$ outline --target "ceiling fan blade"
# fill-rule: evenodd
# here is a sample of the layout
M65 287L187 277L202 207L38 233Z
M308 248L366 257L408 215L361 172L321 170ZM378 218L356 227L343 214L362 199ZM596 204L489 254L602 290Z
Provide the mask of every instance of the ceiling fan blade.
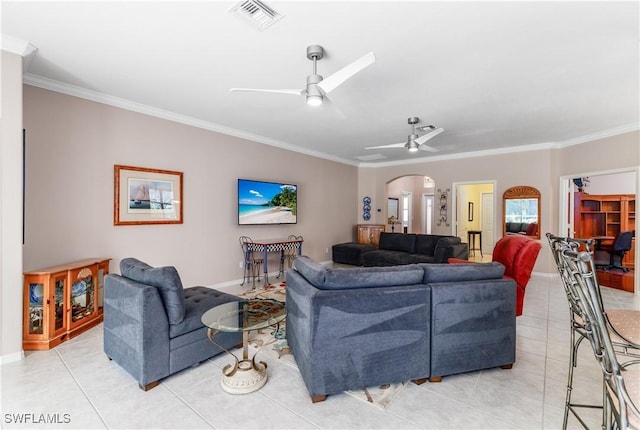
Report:
M364 149L370 149L389 148L400 148L405 147L407 143L405 142L402 142L393 144L378 146L367 147Z
M419 150L421 150L431 152L438 152L439 150L437 149L424 144L422 144L418 146Z
M334 73L321 81L318 85L325 93L328 93L368 66L375 62L375 56L373 52L369 52L360 58Z
M418 145L421 145L436 136L445 131L444 130L443 128L437 128L421 136L416 139L415 140Z
M275 93L295 95L302 95L304 90L300 89L264 89L242 88L232 88L228 91L233 92L256 92Z
M346 117L342 111L325 95L323 97L324 104L323 102L325 108L335 114L338 118L342 120L346 119Z

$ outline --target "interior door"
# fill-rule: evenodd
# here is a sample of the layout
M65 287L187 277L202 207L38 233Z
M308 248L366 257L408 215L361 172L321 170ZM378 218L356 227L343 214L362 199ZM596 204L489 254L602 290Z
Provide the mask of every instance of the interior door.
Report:
M491 255L493 251L493 246L495 242L494 237L494 193L487 193L483 192L481 195L481 227L483 239L482 249L482 253L486 255Z

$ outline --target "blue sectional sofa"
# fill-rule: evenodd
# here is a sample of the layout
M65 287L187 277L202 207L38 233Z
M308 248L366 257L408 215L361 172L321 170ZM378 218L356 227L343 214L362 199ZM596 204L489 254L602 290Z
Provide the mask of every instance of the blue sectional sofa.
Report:
M156 386L160 379L197 364L223 351L214 345L208 339L205 326L201 323L201 317L208 309L223 303L238 300L238 297L201 286L184 289L176 269L171 266L154 268L134 258L125 258L120 264L121 275L110 274L105 277L104 296L104 353L137 380L141 389L146 391ZM216 341L227 350L242 344L242 333L223 333L216 335Z
M378 249L366 251L362 255L363 265L368 267L375 266L392 266L419 263L447 263L448 258L468 259L468 244L461 242L460 238L453 236L422 234L410 234L381 232Z
M439 381L442 376L495 367L510 368L515 361L516 331L515 315L516 285L514 281L502 279L504 267L499 263L469 265L417 264L387 267L353 268L328 268L305 256L295 259L294 268L287 272L286 304L287 308L287 340L312 400L321 402L328 395L348 390L412 380L420 384L428 378L433 382Z

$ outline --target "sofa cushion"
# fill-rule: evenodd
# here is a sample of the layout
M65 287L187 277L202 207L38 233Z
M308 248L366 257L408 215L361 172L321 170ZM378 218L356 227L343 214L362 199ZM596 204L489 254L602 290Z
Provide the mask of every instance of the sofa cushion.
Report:
M364 265L367 266L392 266L415 263L413 255L406 252L386 250L379 249L368 252L362 256Z
M394 233L390 233L382 232L380 236L379 245L379 249L383 250L400 251L409 253L413 253L415 248L416 236L415 234Z
M447 255L447 252L450 252L450 247L457 244L461 242L460 238L451 236L440 238L436 244L433 255L436 263L444 263L448 257L450 257L453 255Z
M383 267L349 268L328 268L303 255L294 261L294 268L313 285L317 288L326 290L337 289L347 289L390 286L412 285L421 283L425 272L417 265L411 265Z
M201 286L197 286L184 289L185 305L185 315L183 320L178 324L173 324L169 326L169 337L173 339L194 331L202 329L204 334L205 327L202 322L201 318L204 313L214 307L224 303L242 300L238 297L214 289ZM171 349L183 346L190 341L186 339L172 341Z
M325 281L326 271L326 267L307 256L299 256L294 261L293 266L308 282L315 286L323 285Z
M185 301L182 283L175 267L171 266L161 267L155 268L141 261L134 258L126 258L120 261L120 270L122 276L144 284L153 286L157 288L163 302L168 318L169 324L179 324L184 320L185 312Z
M418 254L409 254L409 258L411 259L410 263L435 263L435 257L432 255Z
M420 234L416 236L415 251L416 254L422 254L430 256L433 256L435 253L436 246L438 242L443 236L435 235Z
M459 282L479 280L500 279L504 276L504 267L501 263L495 262L489 263L452 264L421 264L419 265L424 271L423 283L446 282Z

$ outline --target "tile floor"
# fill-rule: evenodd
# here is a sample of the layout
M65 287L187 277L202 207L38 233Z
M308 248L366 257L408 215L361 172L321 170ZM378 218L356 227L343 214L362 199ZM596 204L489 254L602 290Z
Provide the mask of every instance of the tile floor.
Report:
M76 428L141 429L145 428L206 429L254 429L258 428L317 429L443 429L561 429L569 349L568 312L564 294L557 278L533 277L527 289L524 313L517 321L517 360L511 370L494 369L447 377L440 383L408 384L385 411L346 394L330 395L324 403L312 404L296 368L285 361L269 357L269 382L260 391L240 396L227 395L220 387L221 369L230 359L222 355L165 379L159 386L147 392L141 391L134 380L102 353L102 325L49 351L27 352L24 361L1 365L1 428ZM575 398L587 402L598 402L601 394L599 370L586 342L581 349L574 387ZM604 288L603 296L608 308L640 309L640 298L627 292ZM55 416L64 424L21 424L14 422L26 414ZM588 419L595 429L598 424L598 412L593 410ZM577 421L571 417L569 428L579 428Z

